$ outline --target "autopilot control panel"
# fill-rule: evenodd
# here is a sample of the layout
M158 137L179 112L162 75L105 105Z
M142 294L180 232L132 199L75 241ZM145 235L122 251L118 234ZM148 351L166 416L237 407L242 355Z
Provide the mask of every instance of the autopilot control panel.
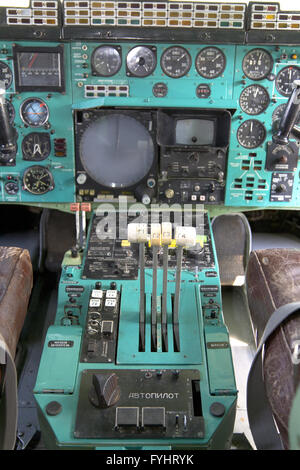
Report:
M300 202L299 157L300 124L298 107L293 100L299 92L295 85L300 78L300 12L282 12L279 3L251 4L236 3L160 2L32 1L28 8L0 8L0 59L1 120L0 143L0 201L6 203L117 202L120 195L147 205L152 203L217 205L227 207L296 208Z

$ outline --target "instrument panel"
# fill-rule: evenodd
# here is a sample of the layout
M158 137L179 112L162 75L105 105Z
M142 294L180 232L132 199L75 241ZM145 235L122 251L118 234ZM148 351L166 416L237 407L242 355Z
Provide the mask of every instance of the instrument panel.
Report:
M0 81L5 89L7 118L14 132L16 145L10 153L0 149L0 202L85 202L117 201L120 194L148 204L152 202L218 204L227 206L298 207L300 198L299 166L277 165L272 172L267 162L267 146L277 131L292 89L293 80L300 78L300 46L159 43L120 41L104 42L76 40L62 43L20 41L0 43ZM289 137L298 147L300 136L300 115ZM215 139L223 126L224 135Z

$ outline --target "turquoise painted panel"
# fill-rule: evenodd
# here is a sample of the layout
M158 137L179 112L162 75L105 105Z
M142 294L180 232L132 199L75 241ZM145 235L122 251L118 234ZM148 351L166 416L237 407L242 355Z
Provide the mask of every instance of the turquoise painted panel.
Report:
M63 327L51 326L48 331L46 338L38 375L35 387L35 393L45 393L46 390L51 390L55 393L62 393L66 394L73 393L76 380L76 376L79 358L79 354L81 341L82 327Z

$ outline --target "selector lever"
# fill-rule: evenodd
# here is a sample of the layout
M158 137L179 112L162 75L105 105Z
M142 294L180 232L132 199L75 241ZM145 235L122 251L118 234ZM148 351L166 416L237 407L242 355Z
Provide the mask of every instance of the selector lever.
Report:
M93 385L91 389L89 394L89 398L91 402L95 407L102 408L108 408L116 404L120 398L120 388L118 384L118 376L114 373L108 374L102 373L97 374L93 374L92 381Z
M17 135L16 131L9 121L9 116L5 98L5 94L6 92L4 84L1 80L0 82L0 162L7 163L12 163L15 157L17 149L16 141Z
M300 80L295 80L293 83L293 91L289 99L279 125L277 133L273 135L272 142L268 142L266 165L266 169L272 171L295 171L297 167L299 150L298 145L294 142L290 142L289 138L297 120L300 108Z

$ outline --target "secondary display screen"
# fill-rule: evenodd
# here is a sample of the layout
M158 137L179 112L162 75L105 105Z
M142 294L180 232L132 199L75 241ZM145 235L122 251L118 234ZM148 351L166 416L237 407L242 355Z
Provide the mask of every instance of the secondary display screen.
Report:
M176 144L187 145L213 145L215 140L215 124L214 120L202 119L179 119L176 121L175 132L175 140Z
M14 59L17 91L28 91L32 90L39 91L56 91L60 92L64 91L63 57L63 48L59 46L52 48L31 48L15 46L14 51Z

